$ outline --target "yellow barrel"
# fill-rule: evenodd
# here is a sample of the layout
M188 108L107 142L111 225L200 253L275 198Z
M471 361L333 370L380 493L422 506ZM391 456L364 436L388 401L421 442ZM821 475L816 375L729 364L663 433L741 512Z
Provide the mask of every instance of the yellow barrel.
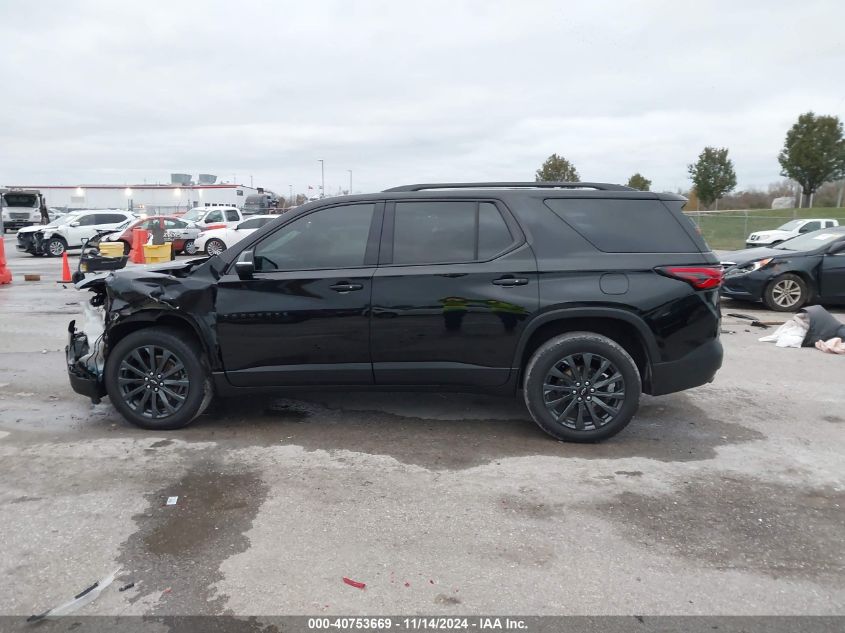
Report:
M122 257L124 253L124 244L121 240L117 242L101 242L98 247L101 255L109 257Z
M161 245L144 245L144 256L147 263L158 263L171 261L172 243L167 242Z

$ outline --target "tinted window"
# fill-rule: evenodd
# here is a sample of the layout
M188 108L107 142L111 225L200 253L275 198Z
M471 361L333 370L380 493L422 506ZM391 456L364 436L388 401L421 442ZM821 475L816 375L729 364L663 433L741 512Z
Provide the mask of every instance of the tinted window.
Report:
M586 199L548 199L544 202L557 215L598 249L605 252L637 252L672 253L676 252L691 253L699 250L685 229L670 211L658 200Z
M206 223L223 222L223 215L222 211L218 210L211 211L205 216L204 221Z
M229 210L225 211L227 221L233 221L231 222L238 221L240 218L239 214L237 211L233 210Z
M315 212L299 218L276 231L257 246L254 253L256 271L321 269L357 267L363 265L374 208L374 203L333 207Z
M111 224L120 223L126 220L125 216L121 214L116 214L100 213L102 214L97 214L96 218L95 223L100 224Z
M817 230L821 228L821 223L818 221L812 221L814 222L809 222L802 226L800 230L801 233L805 233Z
M76 221L81 226L92 226L99 223L97 214L87 214L79 217Z
M184 222L179 220L173 219L165 219L165 228L170 229L177 229L184 228L188 225Z
M401 202L395 204L393 264L404 264L440 263L470 261L475 260L476 244L476 203L472 201L462 202L432 202Z
M483 260L489 259L506 249L512 243L513 239L509 230L495 204L482 201L479 205L478 228L478 259Z

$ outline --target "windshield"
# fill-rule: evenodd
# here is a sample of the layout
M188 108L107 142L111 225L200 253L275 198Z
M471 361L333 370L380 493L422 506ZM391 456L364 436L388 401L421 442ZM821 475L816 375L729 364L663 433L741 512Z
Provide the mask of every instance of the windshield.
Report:
M804 222L801 220L793 220L784 224L778 228L778 230L791 231L797 229Z
M182 216L181 217L182 220L188 222L195 222L201 219L205 213L207 209L194 208L189 211Z
M2 196L7 207L13 207L38 208L38 197L34 194L7 193Z
M837 239L845 238L845 232L832 232L828 229L824 229L816 231L787 240L774 248L779 250L802 251L807 251L814 250L831 242Z

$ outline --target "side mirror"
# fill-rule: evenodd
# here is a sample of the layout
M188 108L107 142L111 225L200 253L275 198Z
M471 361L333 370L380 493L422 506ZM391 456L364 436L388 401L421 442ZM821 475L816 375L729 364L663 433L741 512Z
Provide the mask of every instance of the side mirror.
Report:
M235 264L235 271L240 279L251 279L255 271L253 250L246 250L240 254Z
M829 247L827 254L832 255L845 254L845 241L836 242Z
M80 226L80 223L77 221L70 223L71 228L72 227L76 227Z

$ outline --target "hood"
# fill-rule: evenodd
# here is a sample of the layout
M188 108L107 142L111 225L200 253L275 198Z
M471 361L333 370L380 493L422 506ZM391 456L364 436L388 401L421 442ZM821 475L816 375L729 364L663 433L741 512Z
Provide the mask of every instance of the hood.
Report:
M742 267L754 261L770 257L787 257L795 252L771 248L753 248L737 251L729 252L722 255L720 259L723 264L729 263Z
M771 230L755 231L750 235L760 237L781 237L787 235L792 235L794 232L777 229Z

